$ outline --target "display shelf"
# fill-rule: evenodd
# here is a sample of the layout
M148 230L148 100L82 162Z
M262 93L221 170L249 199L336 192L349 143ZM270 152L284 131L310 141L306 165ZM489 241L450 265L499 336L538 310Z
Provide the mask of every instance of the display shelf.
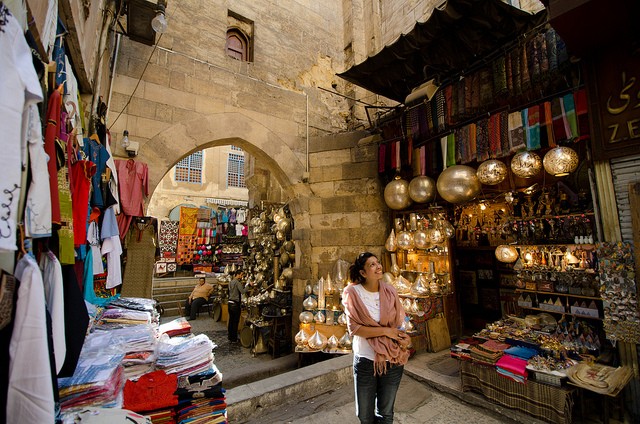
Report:
M602 321L602 318L589 316L588 315L576 314L564 311L562 312L549 310L541 308L535 307L523 306L519 306L523 309L532 310L543 312L559 314L577 317L580 318L591 319L595 320Z
M550 292L541 291L535 290L519 289L515 289L516 293L529 293L545 295L554 296L561 296L574 298L585 299L591 300L602 301L602 297L591 296L577 295L568 293Z

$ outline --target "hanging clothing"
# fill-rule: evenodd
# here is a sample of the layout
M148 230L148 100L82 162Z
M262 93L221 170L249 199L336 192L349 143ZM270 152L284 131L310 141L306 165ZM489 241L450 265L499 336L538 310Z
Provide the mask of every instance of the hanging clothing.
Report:
M101 183L102 181L102 176L106 169L107 160L109 159L109 154L103 144L93 138L85 138L83 149L89 160L95 164L95 171L91 173L91 184L92 188L91 195L91 207L98 207L102 209L105 205L105 197L104 197Z
M80 160L71 164L71 180L73 184L71 187L71 193L74 207L73 212L74 246L77 247L86 243L88 238L87 233L87 221L89 205L89 197L93 178L97 172L97 167L93 162L86 160Z
M92 261L93 275L103 274L105 272L103 267L101 250L100 239L100 235L99 235L97 219L93 220L89 223L89 228L87 232L87 242L89 243L91 250Z
M120 214L120 203L118 187L118 175L117 170L111 149L111 134L107 131L107 141L105 144L105 148L108 154L108 158L106 162L106 166L111 170L111 177L109 180L107 189L109 190L110 196L117 202L113 205L115 214Z
M54 396L52 380L46 323L47 319L43 281L39 267L31 256L25 255L16 265L15 276L20 282L13 333L10 344L10 361L9 381L7 401L7 416L10 422L22 423L51 423L55 421L54 404Z
M32 104L29 108L29 112L27 128L27 138L31 176L31 182L29 186L25 207L25 236L35 238L50 237L52 233L51 216L51 196L49 184L49 176L47 168L47 163L48 159L45 151L41 129L41 122L39 113L36 105Z
M40 262L40 266L43 278L46 306L51 318L53 344L53 348L57 374L62 368L66 354L65 326L64 311L64 292L61 266L55 255L51 251L43 254Z
M119 180L118 180L120 191L120 205L122 213L131 216L144 216L144 200L148 195L148 169L146 163L130 160L115 160L115 164L117 171Z
M156 254L156 245L155 238L157 232L155 226L156 220L152 218L146 217L144 219L134 218L134 222L127 235L126 241L127 261L128 266L125 267L121 293L122 296L131 297L152 298L152 285L153 271Z
M0 78L0 128L2 128L0 166L2 173L0 180L0 250L6 250L13 251L17 250L16 239L18 206L21 187L21 148L26 141L23 137L23 122L27 122L29 105L42 101L43 96L38 77L34 68L30 49L25 39L21 26L5 6L0 3L0 13L4 24L0 33L0 69L2 69L2 78Z
M66 354L64 364L62 368L58 373L58 377L68 377L72 376L76 368L89 323L89 316L82 292L78 283L75 271L73 265L62 265L62 276L64 295L65 338L66 348ZM86 262L91 263L90 257Z
M18 297L19 281L13 276L3 271L0 271L0 423L6 423L6 410L9 380L10 360L10 356L9 347L14 328L17 301Z

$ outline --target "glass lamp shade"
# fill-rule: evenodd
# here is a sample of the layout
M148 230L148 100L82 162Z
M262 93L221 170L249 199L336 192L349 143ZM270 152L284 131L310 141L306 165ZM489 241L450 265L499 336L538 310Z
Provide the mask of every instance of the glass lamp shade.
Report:
M326 319L325 315L322 311L318 311L315 315L314 317L314 321L317 323L324 323Z
M336 349L338 346L339 342L338 338L334 335L331 335L328 340L326 346L329 349Z
M392 229L385 243L385 247L387 251L391 252L395 252L397 249L397 242L394 229Z
M299 321L307 324L313 322L314 317L312 312L308 311L304 311L300 313L299 317Z
M308 340L308 347L314 350L320 350L324 349L327 344L328 340L328 338L318 331L316 331Z
M295 341L298 346L304 346L307 342L310 336L308 334L304 329L301 329L295 336Z
M399 233L398 232L397 239L397 247L403 250L410 250L414 248L414 241L413 234L406 230Z
M463 203L472 200L480 193L482 186L477 176L474 168L464 165L454 165L444 170L439 176L436 184L437 190L441 197L448 202L456 204Z
M385 202L390 209L399 210L404 209L411 205L412 201L409 195L409 184L406 180L402 179L397 175L394 180L387 184L384 190L384 198Z
M346 331L343 336L339 339L339 347L345 349L351 349L352 345L352 341L351 336L350 336L348 331Z
M507 166L502 162L498 160L493 159L487 160L481 163L477 170L476 174L481 183L487 185L496 185L502 182L506 178L508 171Z
M506 245L501 245L496 248L495 252L495 256L500 262L507 263L511 263L515 262L518 258L518 254L517 250L514 246Z
M317 308L318 304L317 300L312 296L308 296L303 302L303 307L307 310L312 310Z
M548 173L557 177L565 176L576 170L579 162L578 154L571 148L562 146L558 146L548 151L545 155L543 161L543 166Z
M539 155L533 152L523 151L515 154L511 161L511 171L517 176L521 178L530 178L536 176L542 168L542 161Z
M417 176L412 179L409 184L409 195L412 200L417 203L427 203L432 201L435 199L436 191L436 186L434 180L427 176Z

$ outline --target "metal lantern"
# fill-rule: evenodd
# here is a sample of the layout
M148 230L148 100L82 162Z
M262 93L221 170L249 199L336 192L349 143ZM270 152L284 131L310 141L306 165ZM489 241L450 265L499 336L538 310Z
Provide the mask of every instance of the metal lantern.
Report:
M489 185L496 185L502 182L506 178L508 171L507 166L502 162L498 160L494 159L490 159L485 161L481 163L477 170L476 174L479 180L482 184Z
M416 176L410 181L409 186L409 195L412 200L417 203L426 203L431 202L435 199L436 191L435 181L431 178L427 176Z
M438 192L443 199L453 204L463 203L471 200L479 194L481 189L481 184L477 176L474 168L464 165L456 165L448 168L441 173L437 181L437 188Z
M558 146L548 151L545 155L543 161L543 166L548 173L557 177L565 176L576 170L579 162L578 154L571 148L562 146Z
M540 171L542 167L542 162L540 156L534 152L524 151L514 155L511 161L511 171L517 176L521 178L530 178L536 176Z
M409 195L409 183L401 178L400 176L396 176L394 180L388 183L384 190L384 196L385 202L390 209L399 210L407 208L411 203L411 199Z
M412 250L414 247L414 241L413 234L408 231L404 230L397 234L397 247L402 250Z
M518 253L517 249L513 246L509 245L499 245L495 251L495 256L500 262L507 263L511 263L515 262L518 258Z
M304 311L300 313L299 317L299 321L303 323L309 323L313 322L314 316L312 312L308 311Z

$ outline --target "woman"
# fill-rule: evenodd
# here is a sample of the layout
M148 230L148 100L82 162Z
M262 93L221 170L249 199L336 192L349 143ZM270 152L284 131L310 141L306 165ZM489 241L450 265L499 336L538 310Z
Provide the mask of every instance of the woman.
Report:
M349 269L351 284L344 289L343 296L348 330L352 338L354 361L353 365L356 402L356 413L361 423L393 423L393 411L396 394L409 354L410 337L401 328L405 318L404 310L394 287L382 281L382 267L376 256L368 251L360 254Z

